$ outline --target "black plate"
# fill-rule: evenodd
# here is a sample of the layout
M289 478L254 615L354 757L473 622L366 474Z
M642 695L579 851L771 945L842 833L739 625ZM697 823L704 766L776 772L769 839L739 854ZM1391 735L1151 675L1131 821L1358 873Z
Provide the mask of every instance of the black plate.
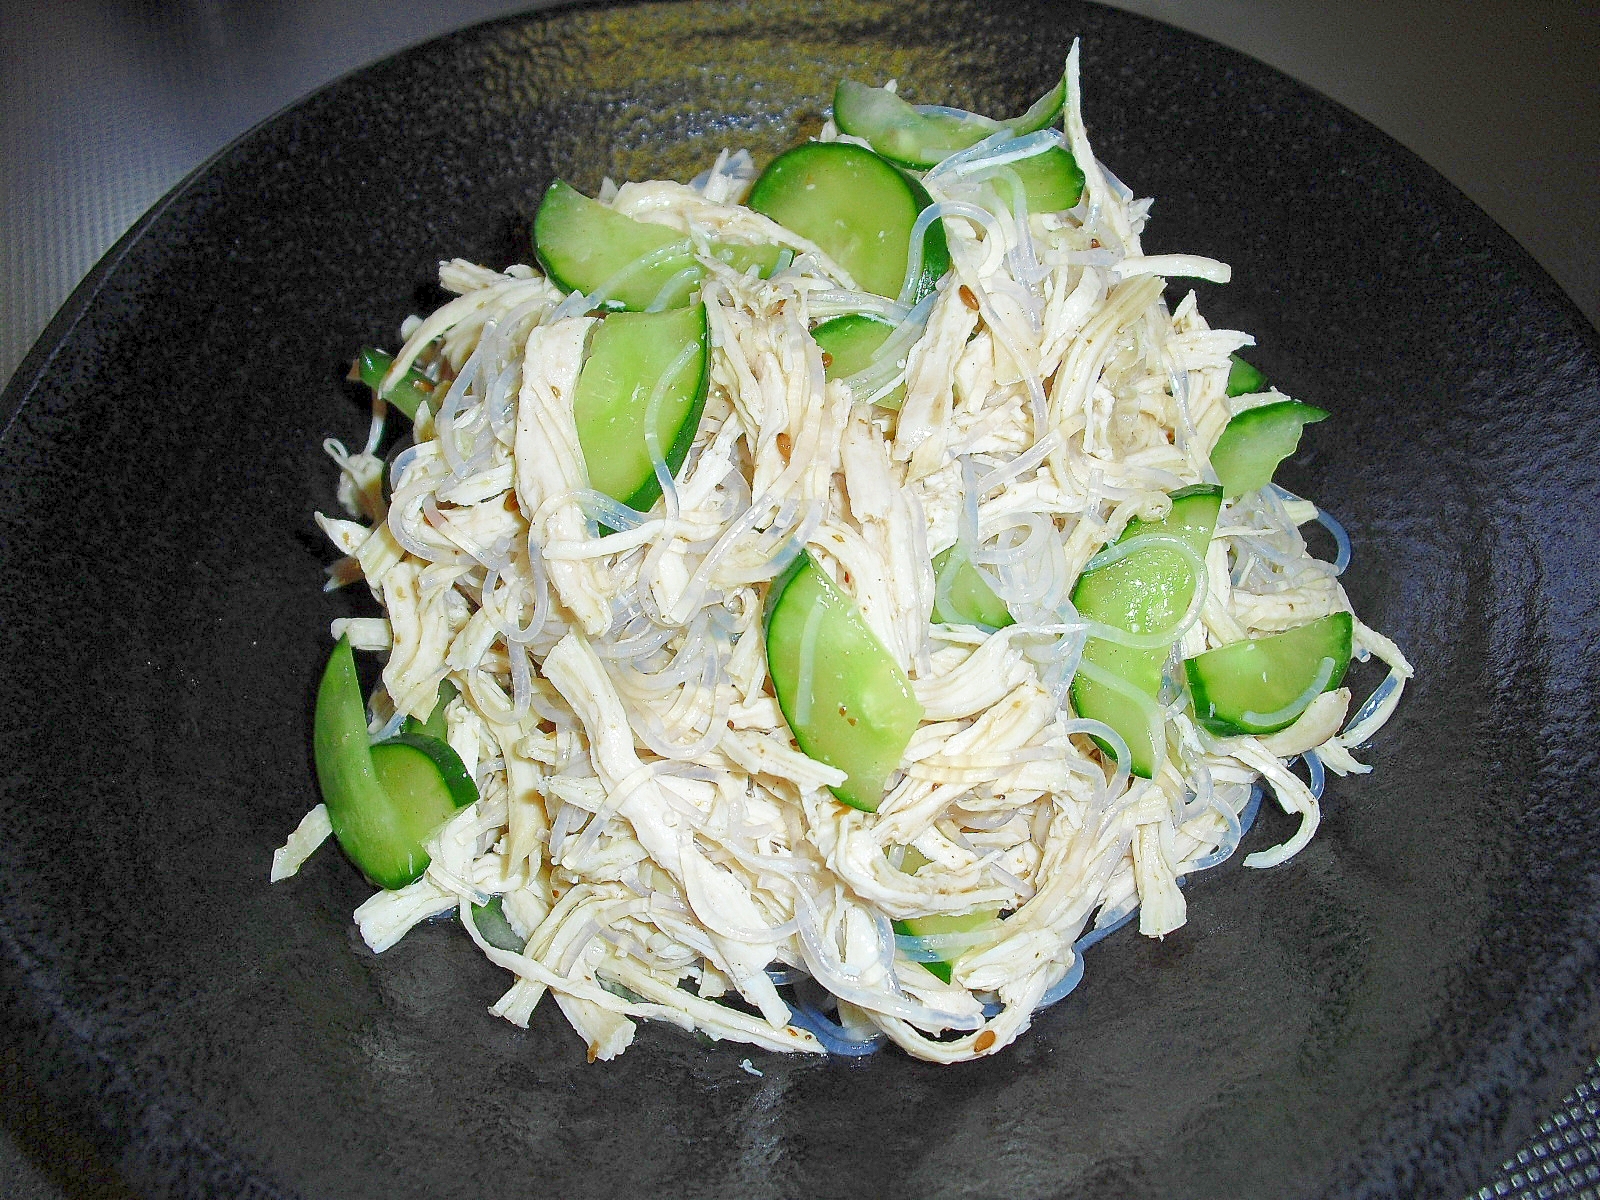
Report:
M1600 368L1593 331L1512 241L1430 169L1350 114L1258 64L1197 38L1092 5L702 4L546 12L437 40L329 87L257 130L189 179L121 241L56 319L5 392L0 450L0 720L8 742L0 794L0 1006L29 1079L151 1194L351 1197L523 1195L964 1196L1458 1195L1482 1180L1592 1060L1600 1027L1600 808L1595 804ZM359 440L365 417L339 378L352 350L434 300L433 264L455 254L498 265L527 258L526 219L553 173L591 190L603 177L688 176L725 144L767 155L817 127L836 75L899 76L914 99L1013 113L1051 82L1073 35L1082 36L1087 109L1099 156L1157 205L1146 245L1230 260L1237 282L1201 295L1211 319L1257 332L1260 365L1288 392L1332 411L1287 479L1345 519L1358 549L1347 583L1359 613L1408 649L1420 677L1372 755L1375 773L1331 783L1322 833L1292 865L1261 874L1230 865L1189 886L1191 923L1161 944L1122 934L1091 953L1084 985L1001 1057L941 1070L890 1053L856 1063L789 1060L650 1027L617 1063L595 1067L549 1005L524 1034L485 1012L506 981L449 926L424 927L380 959L364 950L348 919L366 889L339 855L324 850L294 882L267 885L269 853L316 798L307 753L311 686L343 599L324 596L312 511L332 505L324 435ZM1256 847L1288 828L1264 818Z

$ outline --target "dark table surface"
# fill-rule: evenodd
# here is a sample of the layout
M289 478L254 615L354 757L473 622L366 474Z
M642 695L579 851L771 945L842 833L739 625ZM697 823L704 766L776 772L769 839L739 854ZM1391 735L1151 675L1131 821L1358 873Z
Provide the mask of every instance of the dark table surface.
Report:
M374 0L97 0L0 1L0 386L86 271L147 208L192 169L255 124L326 82L408 45L476 21L541 5L501 0L417 0L387 6ZM1600 7L1586 0L1121 0L1114 6L1163 20L1246 52L1345 104L1430 162L1508 230L1558 282L1592 323L1600 323ZM73 1123L34 1086L39 1069L0 1044L0 1195L28 1200L131 1196L114 1165L100 1160ZM1589 1072L1515 1157L1487 1179L1475 1198L1600 1196L1600 1070L1574 1046L1572 1073Z

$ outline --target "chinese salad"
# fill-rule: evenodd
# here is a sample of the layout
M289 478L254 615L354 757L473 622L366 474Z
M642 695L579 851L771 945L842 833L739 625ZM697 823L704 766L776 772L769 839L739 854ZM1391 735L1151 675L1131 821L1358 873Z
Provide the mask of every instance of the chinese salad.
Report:
M404 324L399 352L363 351L354 372L372 387L372 433L359 451L328 441L346 514L316 518L338 551L328 585L368 588L383 615L340 618L317 698L313 749L323 798L274 858L273 879L291 876L330 833L378 890L354 914L367 945L382 952L424 920L450 914L510 981L491 1011L522 1027L548 994L597 1060L615 1057L650 1019L775 1051L863 1054L891 1042L919 1059L951 1063L998 1052L1080 981L1087 947L1127 921L1158 938L1185 924L1183 879L1232 857L1265 794L1299 822L1284 842L1244 855L1248 868L1285 863L1315 835L1324 775L1367 771L1353 754L1391 715L1411 669L1398 647L1355 617L1339 581L1350 549L1334 520L1272 479L1322 410L1282 395L1242 356L1250 335L1208 326L1191 291L1168 304L1169 279L1229 280L1224 262L1140 249L1149 207L1092 155L1073 48L1060 84L1010 121L905 102L894 88L841 81L821 134L764 165L727 150L695 181L606 182L596 198L556 180L533 219L537 267L441 263L446 304ZM1353 704L1345 668L1372 657L1389 669L1375 693ZM364 695L354 652L381 656L381 682ZM1324 523L1336 560L1313 557L1300 531Z

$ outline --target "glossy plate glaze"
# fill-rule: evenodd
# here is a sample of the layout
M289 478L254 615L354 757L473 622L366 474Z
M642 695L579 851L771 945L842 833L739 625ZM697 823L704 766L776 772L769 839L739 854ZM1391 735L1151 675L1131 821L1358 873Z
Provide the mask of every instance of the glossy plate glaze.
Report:
M1593 1060L1599 1028L1600 844L1595 550L1600 538L1600 357L1593 332L1513 242L1421 162L1343 110L1236 53L1121 13L1074 4L693 4L560 11L465 31L338 82L257 130L187 181L121 242L76 294L15 377L0 408L0 712L8 747L0 788L0 1009L33 1081L150 1195L394 1196L1457 1196L1484 1179ZM354 601L319 591L326 554L310 514L333 503L323 436L360 440L364 406L340 379L355 346L391 340L402 316L434 304L437 260L528 261L527 220L549 178L690 176L726 144L767 156L818 128L835 77L900 78L914 99L1011 114L1050 84L1074 35L1082 36L1089 123L1099 156L1155 206L1146 248L1210 254L1233 263L1236 282L1200 296L1211 320L1256 332L1259 363L1287 392L1330 411L1285 478L1345 520L1358 550L1347 584L1358 611L1405 646L1420 674L1362 777L1331 782L1321 834L1291 865L1261 874L1230 865L1190 884L1190 924L1160 944L1123 933L1090 952L1084 985L1002 1056L942 1070L889 1053L858 1062L794 1061L650 1027L620 1061L594 1067L551 1006L523 1033L485 1012L506 982L449 924L421 928L380 958L363 948L348 918L367 890L341 856L326 849L291 883L267 885L269 855L314 799L308 715L329 621ZM1250 841L1267 846L1289 827L1265 816Z

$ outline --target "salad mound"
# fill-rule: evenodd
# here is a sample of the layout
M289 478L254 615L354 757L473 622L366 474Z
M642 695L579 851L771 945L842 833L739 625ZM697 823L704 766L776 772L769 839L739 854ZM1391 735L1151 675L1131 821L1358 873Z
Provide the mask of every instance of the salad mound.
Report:
M441 263L449 303L405 323L399 352L363 351L355 372L373 388L372 431L359 451L328 441L347 515L316 518L339 552L328 586L366 584L384 615L339 619L316 703L314 750L323 798L274 858L273 879L289 877L330 833L379 890L354 914L368 946L384 951L419 922L450 913L512 981L491 1011L523 1027L548 993L597 1060L621 1054L646 1018L777 1051L865 1054L891 1041L918 1058L947 1063L999 1052L1083 978L1085 949L1136 915L1140 933L1160 938L1185 924L1184 879L1235 854L1266 789L1300 824L1286 842L1245 856L1250 868L1286 862L1316 833L1324 775L1366 772L1353 754L1391 714L1411 669L1398 647L1355 617L1339 581L1349 544L1328 514L1271 481L1308 426L1337 416L1282 395L1238 353L1252 337L1207 326L1191 291L1169 307L1169 278L1229 279L1223 262L1140 249L1150 207L1094 158L1085 129L1074 44L1060 84L1009 121L905 102L894 88L841 81L822 134L765 165L726 150L696 181L607 182L596 198L556 181L533 221L538 267ZM1347 664L1376 656L1389 675L1352 716ZM1300 528L1320 520L1339 540L1333 563L1312 556ZM383 656L381 684L364 697L353 652Z

